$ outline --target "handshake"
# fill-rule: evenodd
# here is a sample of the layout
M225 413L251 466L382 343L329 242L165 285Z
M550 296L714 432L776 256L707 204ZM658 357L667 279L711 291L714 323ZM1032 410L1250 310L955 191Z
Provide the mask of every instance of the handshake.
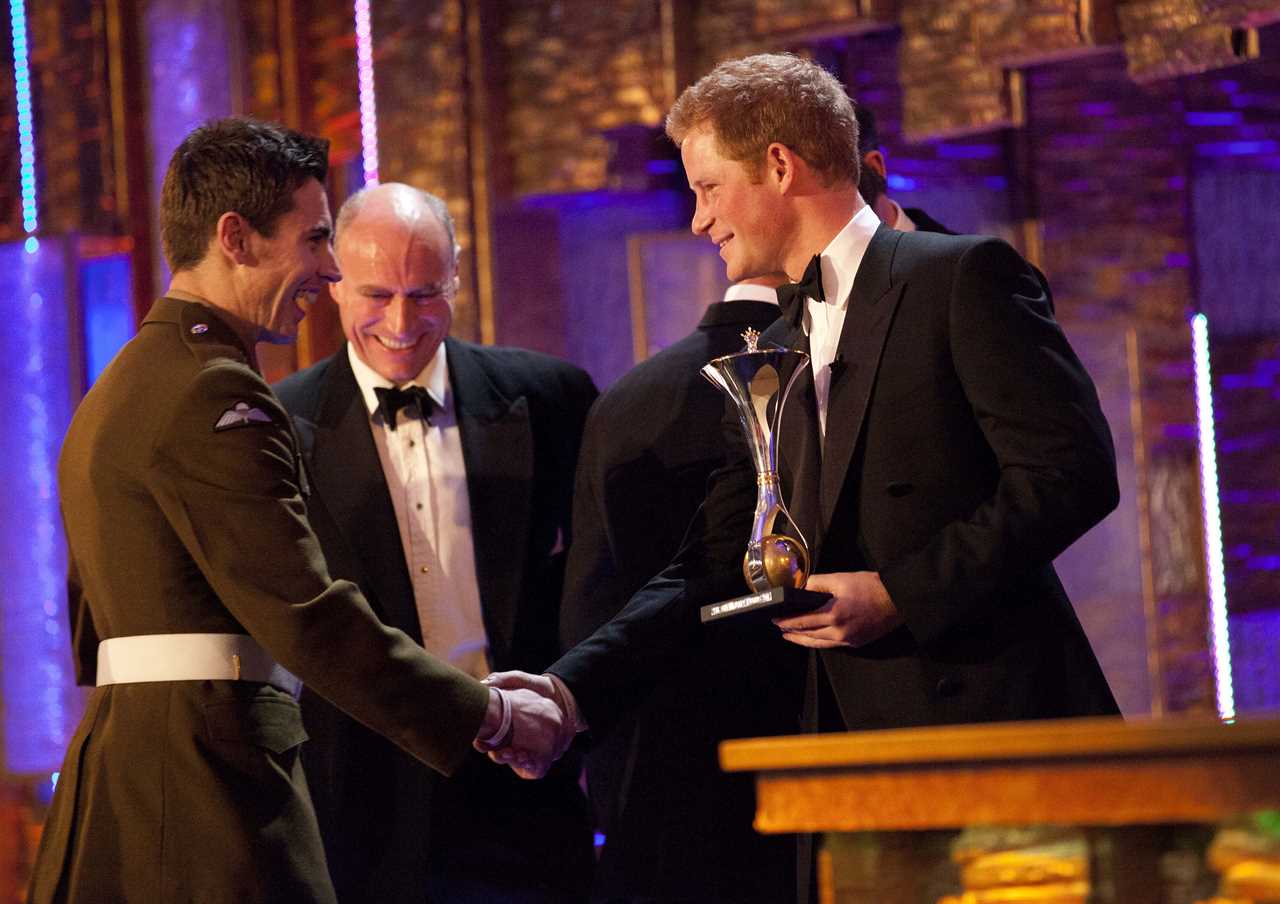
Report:
M489 708L473 746L496 763L507 765L521 778L536 779L544 777L552 765L567 750L576 734L585 729L572 695L561 681L548 675L535 675L518 671L489 674L482 682L490 688Z

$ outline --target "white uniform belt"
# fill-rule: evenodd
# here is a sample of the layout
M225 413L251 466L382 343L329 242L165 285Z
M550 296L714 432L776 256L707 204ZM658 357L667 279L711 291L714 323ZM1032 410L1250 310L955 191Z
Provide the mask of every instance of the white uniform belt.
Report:
M241 634L189 633L124 636L101 641L98 648L96 685L170 681L229 680L268 683L296 697L301 689L301 681L277 663L251 636Z

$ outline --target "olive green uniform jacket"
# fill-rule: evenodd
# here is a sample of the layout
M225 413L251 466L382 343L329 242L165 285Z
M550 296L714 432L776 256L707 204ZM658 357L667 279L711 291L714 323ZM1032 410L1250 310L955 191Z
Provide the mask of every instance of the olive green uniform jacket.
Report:
M467 754L486 707L487 691L477 682L427 654L402 633L379 622L353 583L331 580L307 516L306 479L288 418L233 331L206 306L165 298L157 302L141 328L84 398L68 430L59 465L61 501L69 546L69 612L80 683L94 682L99 639L165 633L248 633L306 684L434 768L450 774ZM32 904L59 901L233 902L334 900L297 749L306 737L294 697L269 685L219 680L117 684L95 690L66 756L38 855L29 897Z

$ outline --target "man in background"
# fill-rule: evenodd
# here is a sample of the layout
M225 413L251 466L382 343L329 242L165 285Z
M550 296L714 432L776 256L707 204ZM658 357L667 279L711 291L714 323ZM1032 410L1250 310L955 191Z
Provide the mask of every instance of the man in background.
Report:
M855 115L858 127L858 145L860 152L860 172L858 182L859 193L885 225L903 232L921 231L955 235L955 233L928 215L924 210L917 208L904 208L888 195L886 159L880 147L880 141L874 113L865 104L855 104Z
M696 652L667 675L636 712L590 750L587 760L588 787L604 839L593 898L609 902L776 902L791 894L795 862L794 844L788 838L761 835L753 830L754 793L752 776L725 774L718 765L717 744L725 738L794 733L797 729L804 655L779 641L772 626L758 624L733 636L703 638ZM775 288L786 279L780 274L731 285L722 301L709 305L695 331L633 368L600 397L588 418L574 496L574 542L570 549L561 619L564 645L578 644L620 611L627 601L671 560L705 492L709 474L724 463L724 394L700 374L700 368L713 358L742 350L745 329L764 330L779 316Z
M542 670L554 659L573 476L584 419L597 391L584 371L548 356L517 349L483 347L448 337L459 276L454 226L443 200L406 185L385 183L350 197L337 216L336 251L346 279L333 290L347 344L333 356L282 381L276 389L297 427L315 493L333 518L317 532L332 572L361 585L379 617L454 666L479 679L493 668ZM312 740L303 752L334 882L343 902L568 902L585 899L593 862L590 822L574 758L561 762L542 783L524 782L479 755L448 780L441 779L319 698L305 693L302 706Z

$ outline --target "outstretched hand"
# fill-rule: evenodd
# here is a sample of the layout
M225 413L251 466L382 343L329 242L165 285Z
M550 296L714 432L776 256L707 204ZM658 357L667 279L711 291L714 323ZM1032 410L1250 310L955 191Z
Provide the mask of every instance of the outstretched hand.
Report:
M877 573L864 571L811 575L804 589L829 593L833 597L822 606L808 612L784 618L773 619L774 624L782 630L784 639L799 645L814 648L859 647L878 639L902 624L902 619Z
M566 751L577 732L559 698L554 682L547 676L514 671L491 674L483 682L508 697L512 710L512 728L505 743L494 750L477 741L476 748L485 753L495 762L510 766L516 774L525 779L536 779L544 777L554 762Z

